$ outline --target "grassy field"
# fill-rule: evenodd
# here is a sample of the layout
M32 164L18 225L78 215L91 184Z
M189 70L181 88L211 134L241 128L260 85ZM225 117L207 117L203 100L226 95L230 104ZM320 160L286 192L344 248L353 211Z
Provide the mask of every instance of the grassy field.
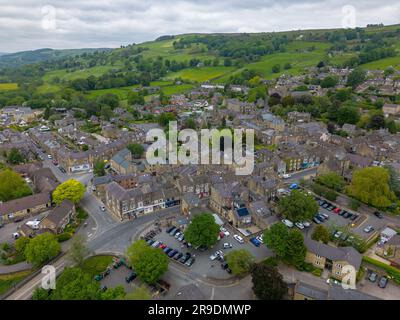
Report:
M394 57L390 57L383 59L378 60L370 62L366 64L363 64L362 67L366 69L373 69L371 70L378 69L383 70L391 66L398 70L400 70L400 57L398 56Z
M24 271L11 274L4 275L0 275L0 295L4 294L6 292L19 282L29 275L31 272L29 269L28 271Z
M229 67L220 66L216 67L212 67L192 68L182 70L178 72L169 74L165 79L174 79L179 77L185 80L197 82L203 82L218 78L235 70L235 67Z
M113 257L111 256L95 256L89 258L84 261L82 268L83 271L89 274L93 277L98 274L106 270L107 267L111 265L113 261Z
M18 88L18 84L16 83L0 83L0 91L4 91L17 90Z

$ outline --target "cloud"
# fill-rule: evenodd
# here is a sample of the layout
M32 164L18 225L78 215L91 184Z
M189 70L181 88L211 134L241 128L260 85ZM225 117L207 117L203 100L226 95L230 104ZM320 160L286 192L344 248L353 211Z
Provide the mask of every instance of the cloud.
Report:
M114 0L68 0L18 0L18 5L9 0L0 0L0 52L10 52L48 47L55 48L112 47L151 40L161 35L169 34L223 32L262 32L318 28L342 27L344 15L342 11L343 6L349 5L355 7L355 22L357 26L364 26L369 23L395 24L399 22L400 14L400 4L398 0L385 0L380 2L369 0L335 0L280 0L279 2L271 0Z

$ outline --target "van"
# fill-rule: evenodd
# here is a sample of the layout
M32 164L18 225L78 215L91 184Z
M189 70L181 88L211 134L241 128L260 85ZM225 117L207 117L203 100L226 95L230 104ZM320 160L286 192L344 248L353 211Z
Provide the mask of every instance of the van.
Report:
M288 227L291 228L294 226L293 222L289 221L291 220L283 219L282 222L284 224Z

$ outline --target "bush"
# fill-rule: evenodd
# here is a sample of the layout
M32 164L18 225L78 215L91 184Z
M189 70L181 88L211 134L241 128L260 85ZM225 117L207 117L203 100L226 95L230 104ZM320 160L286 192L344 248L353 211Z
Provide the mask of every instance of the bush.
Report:
M314 183L312 186L312 191L318 195L319 195L325 198L330 201L335 201L338 195L336 192L330 189L318 184Z
M322 273L322 270L317 268L315 268L311 273L316 276L321 277Z
M72 237L70 233L64 233L57 235L57 238L58 242L64 242L68 240Z
M274 257L270 257L266 259L262 262L265 264L270 266L277 267L279 262L280 261L276 258Z

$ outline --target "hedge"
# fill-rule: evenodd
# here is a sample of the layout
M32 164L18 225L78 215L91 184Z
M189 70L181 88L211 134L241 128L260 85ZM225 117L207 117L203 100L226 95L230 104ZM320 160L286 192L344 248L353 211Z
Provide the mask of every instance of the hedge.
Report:
M366 256L364 256L363 259L363 261L370 264L382 269L386 271L388 275L392 277L394 281L400 284L400 269L394 268L396 267L391 266L379 261Z

